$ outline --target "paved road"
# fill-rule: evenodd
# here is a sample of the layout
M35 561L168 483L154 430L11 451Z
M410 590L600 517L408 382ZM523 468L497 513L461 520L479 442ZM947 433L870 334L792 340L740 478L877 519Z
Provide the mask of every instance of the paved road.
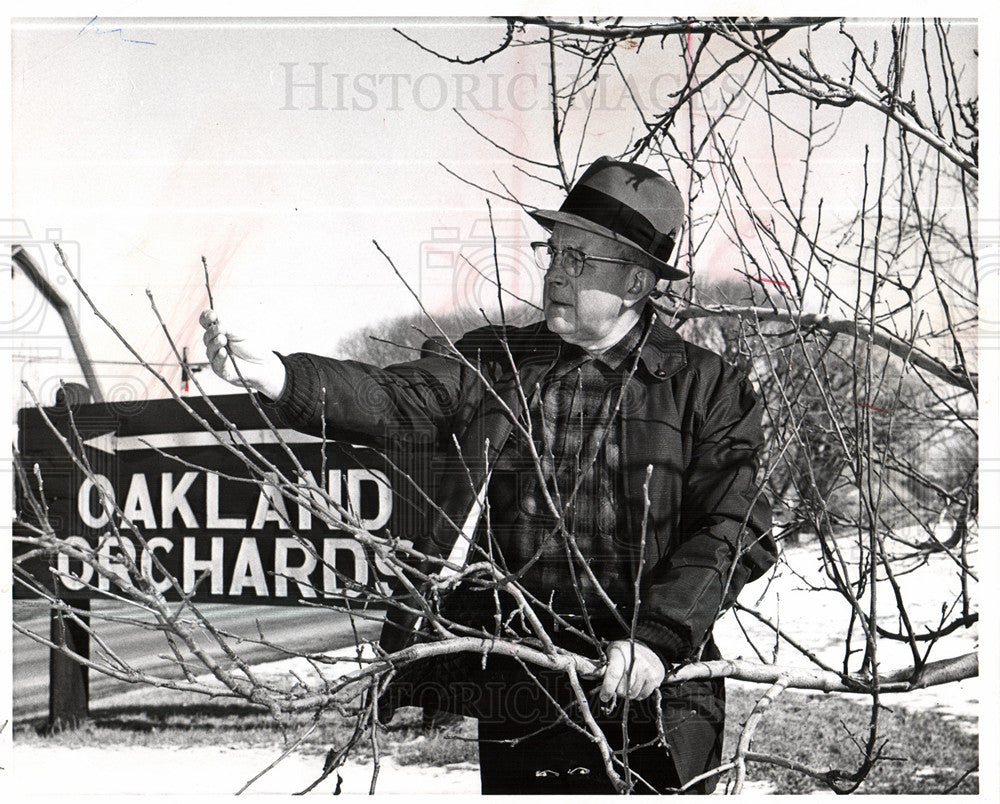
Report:
M317 653L353 644L353 632L348 616L339 612L304 607L204 604L199 607L217 629L235 636L231 643L240 657L252 664L284 658L285 654L278 647L301 653ZM131 624L102 620L98 615L135 617L135 609L126 610L122 604L95 601L92 625L109 650L136 668L161 676L180 678L181 673L161 632ZM48 705L48 648L15 631L13 637L13 715L20 718L45 715ZM42 604L32 601L14 601L14 623L47 637L49 632L49 614ZM129 684L96 672L90 671L90 693L92 702L128 689ZM372 638L379 630L379 624L358 619L356 623L363 638ZM222 650L202 637L202 643L212 655L222 657ZM103 655L101 647L91 639L91 658L97 660ZM274 646L260 643L260 634ZM195 674L204 671L196 667Z

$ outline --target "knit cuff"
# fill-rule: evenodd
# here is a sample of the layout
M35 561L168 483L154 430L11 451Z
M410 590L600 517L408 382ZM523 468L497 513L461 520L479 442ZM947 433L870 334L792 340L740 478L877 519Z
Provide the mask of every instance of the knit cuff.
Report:
M647 620L641 620L636 624L635 635L636 640L642 642L657 652L663 662L678 662L686 658L690 651L690 646L687 641L678 630L659 621Z
M314 421L317 416L317 408L321 403L320 381L318 372L312 362L306 355L297 353L287 356L274 352L285 367L285 383L281 394L269 404L279 411L284 421L290 425L304 424Z

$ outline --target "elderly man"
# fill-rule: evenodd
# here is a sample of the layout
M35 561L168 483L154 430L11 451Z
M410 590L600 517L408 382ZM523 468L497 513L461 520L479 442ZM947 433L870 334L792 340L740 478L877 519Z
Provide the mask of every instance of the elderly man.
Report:
M713 353L686 342L657 318L649 302L659 283L686 276L668 263L683 222L682 198L672 183L647 167L600 158L583 174L559 209L531 213L552 234L532 247L544 275L544 321L525 327L485 327L459 340L456 354L434 354L386 369L303 354L276 355L222 330L213 312L202 314L209 360L219 376L270 396L284 422L309 431L384 441L409 428L430 431L454 461L436 485L436 522L419 549L427 555L448 557L456 543L470 542L468 561L490 558L508 582L520 589L557 647L588 655L604 667L589 707L614 752L614 769L637 792L665 792L684 785L720 764L725 693L721 680L664 684L667 668L699 658L719 658L711 626L746 582L762 575L774 560L769 507L755 484L762 436L759 405L748 380ZM615 792L566 676L508 659L465 655L428 667L405 668L382 702L383 713L402 703L417 703L421 686L444 689L439 706L478 718L483 793ZM485 633L531 640L534 635L511 595L498 593L481 581L464 583L438 603L442 617ZM380 643L390 653L418 638L419 618L391 609ZM716 780L710 773L686 789L710 793Z

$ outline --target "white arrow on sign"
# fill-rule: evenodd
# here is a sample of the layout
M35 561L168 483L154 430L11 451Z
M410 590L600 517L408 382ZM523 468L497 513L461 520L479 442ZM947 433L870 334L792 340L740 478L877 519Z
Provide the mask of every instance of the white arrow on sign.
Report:
M109 454L117 452L147 449L159 449L166 450L185 447L204 447L219 446L228 442L238 446L241 442L227 431L210 432L206 431L159 433L140 436L119 436L114 433L107 433L83 441L85 445ZM239 431L245 441L252 444L279 444L278 437L269 429L247 429ZM286 444L314 443L323 441L320 437L306 434L290 429L277 429L277 433Z

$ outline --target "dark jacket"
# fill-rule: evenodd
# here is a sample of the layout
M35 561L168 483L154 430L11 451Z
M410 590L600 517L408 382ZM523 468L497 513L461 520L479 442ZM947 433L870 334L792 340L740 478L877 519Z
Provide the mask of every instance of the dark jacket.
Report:
M666 663L719 656L710 635L714 620L747 582L760 576L774 563L776 550L769 534L771 510L755 482L762 443L761 408L749 381L712 352L690 344L654 316L638 367L625 389L620 409L622 421L621 465L630 527L620 541L637 570L647 469L650 465L648 514L636 638L654 648ZM318 433L325 415L329 435L381 444L415 431L433 435L443 447L456 438L462 467L441 477L436 495L440 510L426 542L416 547L442 556L450 553L486 474L513 430L511 415L523 412L516 374L523 389L533 389L556 360L563 342L542 323L519 328L482 328L460 339L458 349L476 369L453 357L437 355L383 369L353 361L338 361L305 354L282 357L288 373L285 389L277 403L284 421L300 429ZM721 705L702 710L712 699L721 704L721 684L665 685L663 694L681 705L664 707L672 753L682 780L704 770L704 756L721 748ZM414 621L392 609L380 643L388 653L400 648L411 639ZM623 616L631 621L630 602L624 601ZM608 638L625 638L627 634L608 633Z

